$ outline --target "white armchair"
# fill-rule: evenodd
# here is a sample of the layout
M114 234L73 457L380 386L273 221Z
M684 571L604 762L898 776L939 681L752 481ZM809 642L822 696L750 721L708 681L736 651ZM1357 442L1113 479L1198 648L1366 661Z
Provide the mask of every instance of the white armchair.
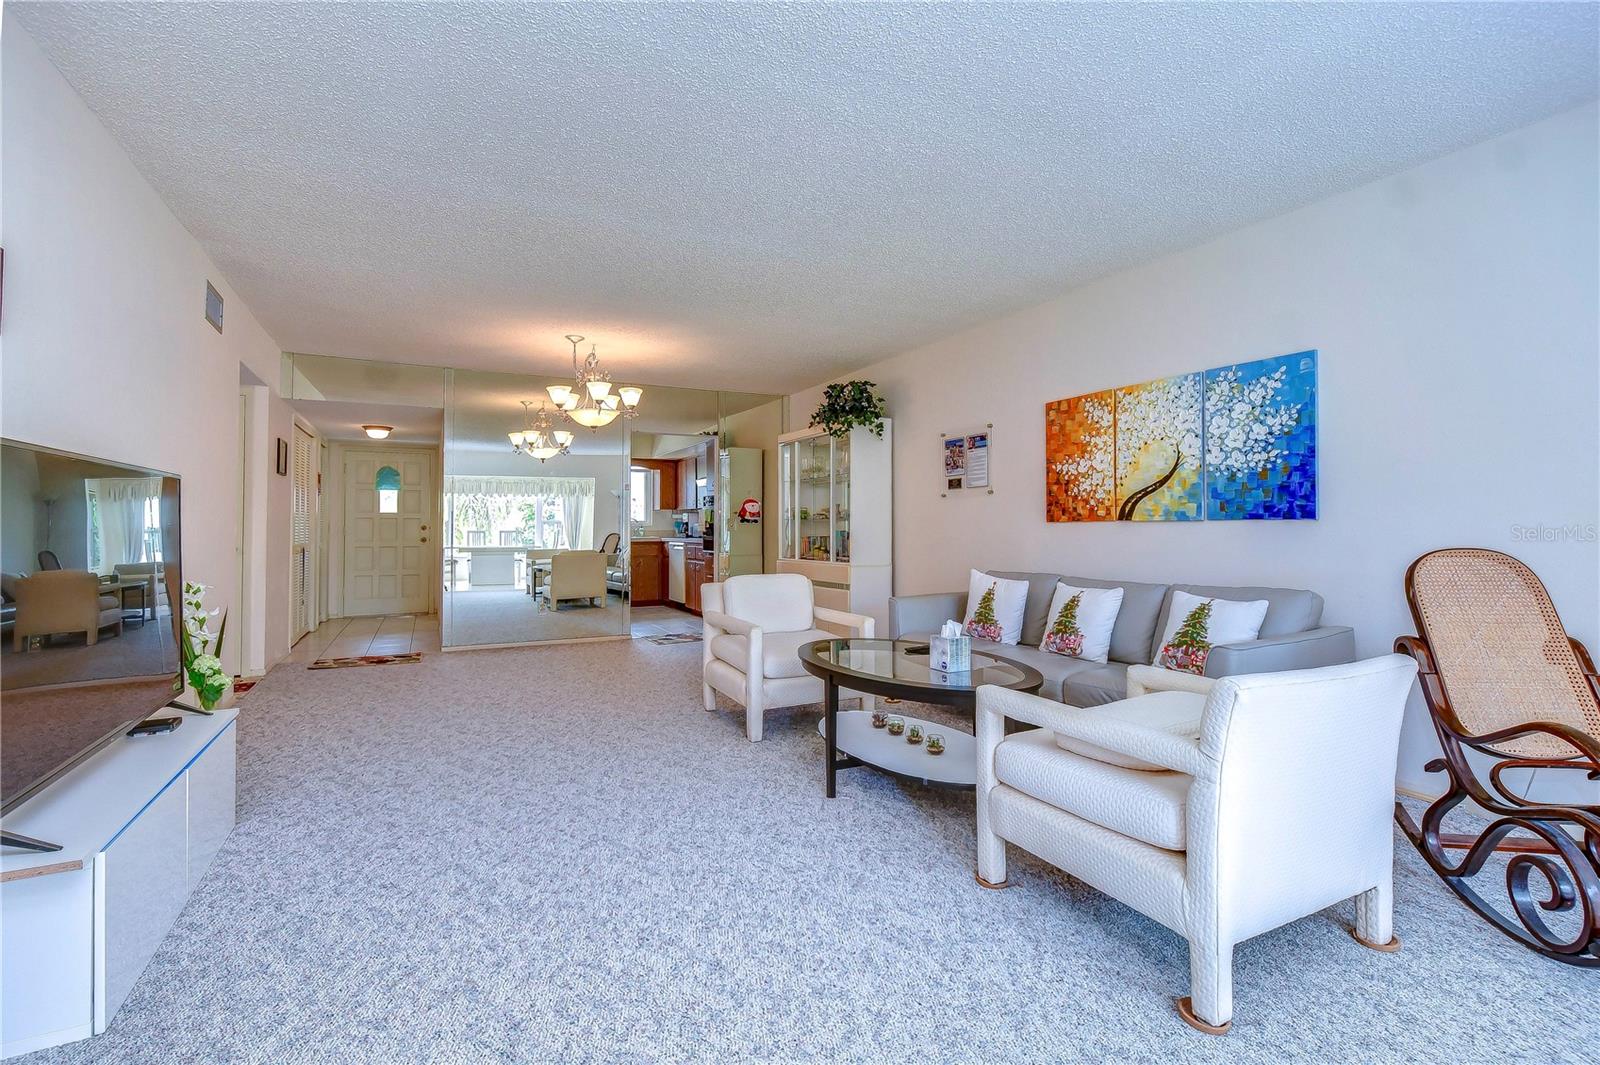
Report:
M753 742L763 739L763 709L822 702L825 682L805 671L797 653L805 643L835 638L837 634L816 628L818 622L842 626L856 636L873 637L875 621L871 617L815 606L810 579L798 574L749 574L702 586L703 653L703 698L706 711L714 711L717 690L745 707L747 737Z
M1201 1031L1221 1035L1232 1023L1232 948L1254 936L1356 896L1356 941L1378 950L1399 949L1392 928L1394 774L1402 713L1417 668L1410 658L1393 654L1361 662L1304 670L1207 680L1147 667L1130 668L1130 699L1086 710L987 685L976 696L978 881L990 887L1006 886L1005 845L1012 842L1178 933L1190 941L1191 996L1177 1000L1180 1016ZM1004 735L1006 717L1044 730Z

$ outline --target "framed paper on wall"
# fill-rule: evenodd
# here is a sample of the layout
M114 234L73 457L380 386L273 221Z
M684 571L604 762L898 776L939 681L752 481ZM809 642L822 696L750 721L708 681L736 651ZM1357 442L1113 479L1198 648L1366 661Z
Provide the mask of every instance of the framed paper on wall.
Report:
M941 448L943 460L943 489L940 496L946 496L949 492L966 488L983 488L993 495L989 477L992 422L983 429L974 433L951 436L941 433Z
M289 463L289 449L287 441L281 437L276 439L276 473L281 476L287 476Z

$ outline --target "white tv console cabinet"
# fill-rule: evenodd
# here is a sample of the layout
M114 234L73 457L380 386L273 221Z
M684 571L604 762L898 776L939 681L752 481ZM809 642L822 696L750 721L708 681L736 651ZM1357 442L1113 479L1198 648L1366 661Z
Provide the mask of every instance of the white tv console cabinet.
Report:
M5 818L7 829L64 846L60 852L38 853L8 849L0 858L0 1056L9 1057L104 1032L235 825L236 709L219 709L212 717L178 711L184 723L173 732L114 740Z

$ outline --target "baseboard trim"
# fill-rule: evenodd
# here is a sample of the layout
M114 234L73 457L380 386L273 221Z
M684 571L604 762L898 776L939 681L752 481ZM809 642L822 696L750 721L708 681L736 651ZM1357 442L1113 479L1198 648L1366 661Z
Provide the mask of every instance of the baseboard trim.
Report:
M522 648L577 644L629 641L633 638L628 634L568 638L552 640L453 646L443 646L440 651L445 654L488 650Z

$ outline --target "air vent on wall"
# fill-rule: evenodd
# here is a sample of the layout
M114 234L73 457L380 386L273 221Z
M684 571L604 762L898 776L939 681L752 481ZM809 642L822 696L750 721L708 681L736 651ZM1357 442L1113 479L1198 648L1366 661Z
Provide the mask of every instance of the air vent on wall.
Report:
M223 330L223 298L213 285L208 281L206 285L205 306L205 318L220 334Z

